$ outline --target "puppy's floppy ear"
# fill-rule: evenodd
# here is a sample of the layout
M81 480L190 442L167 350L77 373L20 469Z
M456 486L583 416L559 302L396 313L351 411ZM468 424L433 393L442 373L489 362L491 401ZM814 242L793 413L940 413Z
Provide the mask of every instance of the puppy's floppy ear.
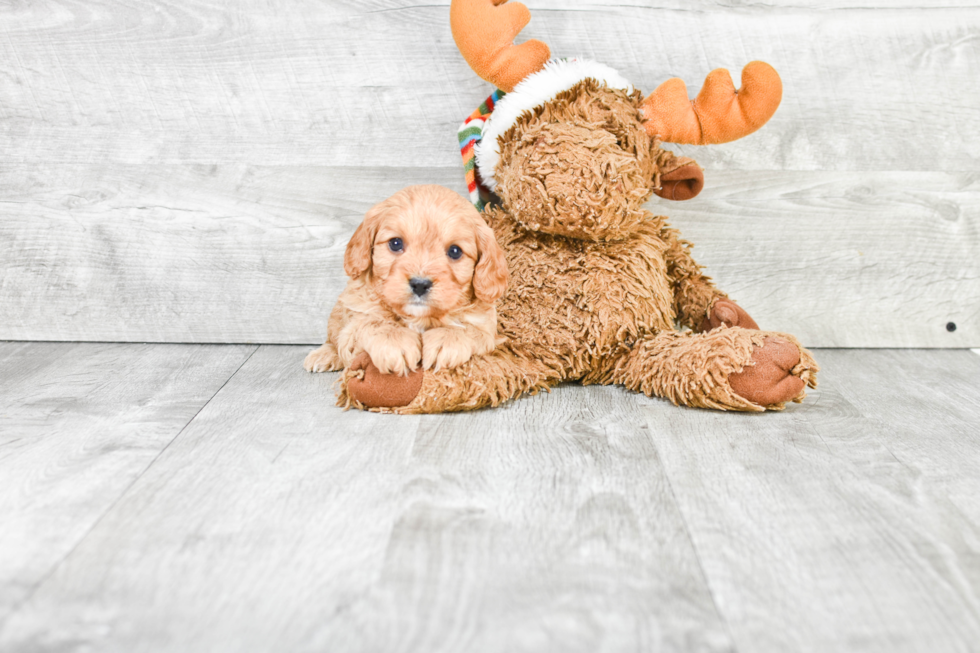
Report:
M485 222L482 217L478 217L476 234L479 253L479 258L474 270L473 286L476 297L482 301L492 303L499 299L505 292L509 276L504 252L496 240L493 231Z
M374 241L385 214L389 206L389 200L383 200L368 210L363 221L355 231L346 248L344 258L344 269L346 274L354 280L370 269Z

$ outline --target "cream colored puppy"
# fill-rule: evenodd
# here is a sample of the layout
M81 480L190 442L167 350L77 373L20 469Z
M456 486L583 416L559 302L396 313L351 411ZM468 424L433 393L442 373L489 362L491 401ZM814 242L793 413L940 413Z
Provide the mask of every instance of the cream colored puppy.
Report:
M344 269L350 280L330 315L326 343L306 356L304 369L313 372L344 369L363 350L382 373L407 374L421 365L426 369L450 368L494 349L497 343L496 301L505 292L508 276L505 257L490 228L472 205L456 193L439 185L410 186L371 208L349 242L344 256Z

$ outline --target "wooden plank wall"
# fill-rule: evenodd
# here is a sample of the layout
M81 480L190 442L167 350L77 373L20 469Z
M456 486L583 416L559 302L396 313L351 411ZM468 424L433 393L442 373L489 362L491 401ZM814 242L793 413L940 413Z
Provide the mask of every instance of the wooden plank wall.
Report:
M459 122L492 90L469 70L456 50L448 26L448 0L418 5L402 0L83 1L54 0L0 5L0 339L308 343L322 340L328 309L344 283L339 258L365 208L408 183L439 183L465 191L454 133ZM712 67L738 69L752 59L768 60L783 74L785 102L767 128L739 142L706 148L676 147L706 167L706 190L692 202L652 205L673 218L711 274L767 328L793 331L808 345L824 347L980 347L980 44L980 1L870 0L860 6L837 0L659 0L528 1L534 17L523 35L548 41L556 56L586 56L614 66L646 92L671 75L686 79L693 94Z

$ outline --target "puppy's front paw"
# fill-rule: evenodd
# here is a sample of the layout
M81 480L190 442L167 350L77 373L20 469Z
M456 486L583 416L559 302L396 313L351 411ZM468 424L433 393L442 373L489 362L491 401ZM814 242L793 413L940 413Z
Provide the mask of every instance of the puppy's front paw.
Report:
M342 369L342 365L340 359L334 346L329 343L326 343L310 353L305 357L303 365L306 371L317 373Z
M475 354L476 344L462 329L441 327L428 330L423 333L423 369L430 369L453 368L469 360Z
M420 339L417 333L405 328L399 328L390 330L375 338L369 343L365 343L364 349L371 358L372 362L382 374L396 374L404 376L417 368L421 360L422 352Z

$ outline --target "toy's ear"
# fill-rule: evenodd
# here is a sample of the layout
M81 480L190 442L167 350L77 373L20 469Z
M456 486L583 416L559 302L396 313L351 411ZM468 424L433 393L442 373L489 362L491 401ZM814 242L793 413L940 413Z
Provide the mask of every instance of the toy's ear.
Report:
M694 160L686 157L674 159L676 166L667 172L662 171L660 175L660 189L654 189L654 193L665 199L674 200L685 200L693 198L700 193L704 184L704 179L702 170Z
M346 248L344 258L344 269L346 274L354 280L370 269L374 240L390 204L390 200L384 200L369 209L362 222L355 231Z
M504 252L496 240L493 232L480 216L477 231L478 261L474 271L473 284L475 295L482 301L492 303L502 297L506 289L509 276Z

